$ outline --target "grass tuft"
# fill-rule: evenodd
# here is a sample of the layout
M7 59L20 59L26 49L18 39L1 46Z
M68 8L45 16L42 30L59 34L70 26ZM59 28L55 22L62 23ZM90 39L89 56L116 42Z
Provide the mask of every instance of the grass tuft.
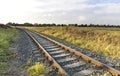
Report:
M38 62L36 62L33 66L29 67L28 70L30 76L45 76L47 74L46 67L42 64L41 64Z

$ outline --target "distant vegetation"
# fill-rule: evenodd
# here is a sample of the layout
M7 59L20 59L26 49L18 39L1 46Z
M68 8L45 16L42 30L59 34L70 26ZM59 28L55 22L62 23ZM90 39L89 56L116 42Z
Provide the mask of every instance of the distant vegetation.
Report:
M14 38L17 34L17 31L15 29L1 25L0 26L0 75L3 76L5 76L2 74L4 74L8 65L7 61L8 61L12 54L8 51L8 49L13 42L13 36Z
M26 23L22 24L14 23L8 22L10 23L5 24L7 25L18 26L28 26L41 27L45 27L56 26L60 26L64 27L69 26L82 27L119 27L120 29L120 25L113 25L105 24L101 25L97 24L53 24L55 23L51 24L40 24L36 23L34 24L30 23Z
M58 26L60 27L26 27L27 29L39 32L43 32L42 33L50 35L61 39L73 44L83 48L86 48L96 52L101 53L107 56L115 57L116 58L120 58L120 28L111 28L95 27L73 27L75 26L66 27L68 26L64 27Z

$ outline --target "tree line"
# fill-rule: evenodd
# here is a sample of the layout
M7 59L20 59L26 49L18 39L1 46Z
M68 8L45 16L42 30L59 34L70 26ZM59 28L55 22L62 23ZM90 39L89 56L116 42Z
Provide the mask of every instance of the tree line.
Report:
M1 24L0 22L0 28L6 28L4 29L11 28L10 25Z
M82 27L120 27L120 25L115 25L103 24L105 25L97 24L54 24L56 23L48 24L42 24L34 23L36 24L28 23L21 24L17 23L12 23L10 22L5 25L10 26L30 26L34 27L32 26L37 27L45 27L56 26L60 26L64 27L65 26L69 26ZM0 24L0 25L4 25L5 24Z

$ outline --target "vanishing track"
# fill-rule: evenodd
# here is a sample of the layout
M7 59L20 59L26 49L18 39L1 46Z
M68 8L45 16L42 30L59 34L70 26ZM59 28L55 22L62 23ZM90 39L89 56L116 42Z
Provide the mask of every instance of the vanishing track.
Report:
M35 43L40 50L46 57L50 64L53 65L57 72L58 71L63 76L91 76L89 75L98 76L106 74L109 74L109 76L120 76L120 71L117 70L98 61L97 61L94 59L83 54L60 43L55 41L56 40L53 40L39 33L30 31L29 30L25 30L28 35Z

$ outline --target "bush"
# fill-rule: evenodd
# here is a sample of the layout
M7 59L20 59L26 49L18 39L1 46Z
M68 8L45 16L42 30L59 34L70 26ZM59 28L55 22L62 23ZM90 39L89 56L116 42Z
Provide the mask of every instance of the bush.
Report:
M47 73L46 67L42 64L41 64L38 62L36 62L35 65L32 66L28 68L28 72L30 76L45 76Z

